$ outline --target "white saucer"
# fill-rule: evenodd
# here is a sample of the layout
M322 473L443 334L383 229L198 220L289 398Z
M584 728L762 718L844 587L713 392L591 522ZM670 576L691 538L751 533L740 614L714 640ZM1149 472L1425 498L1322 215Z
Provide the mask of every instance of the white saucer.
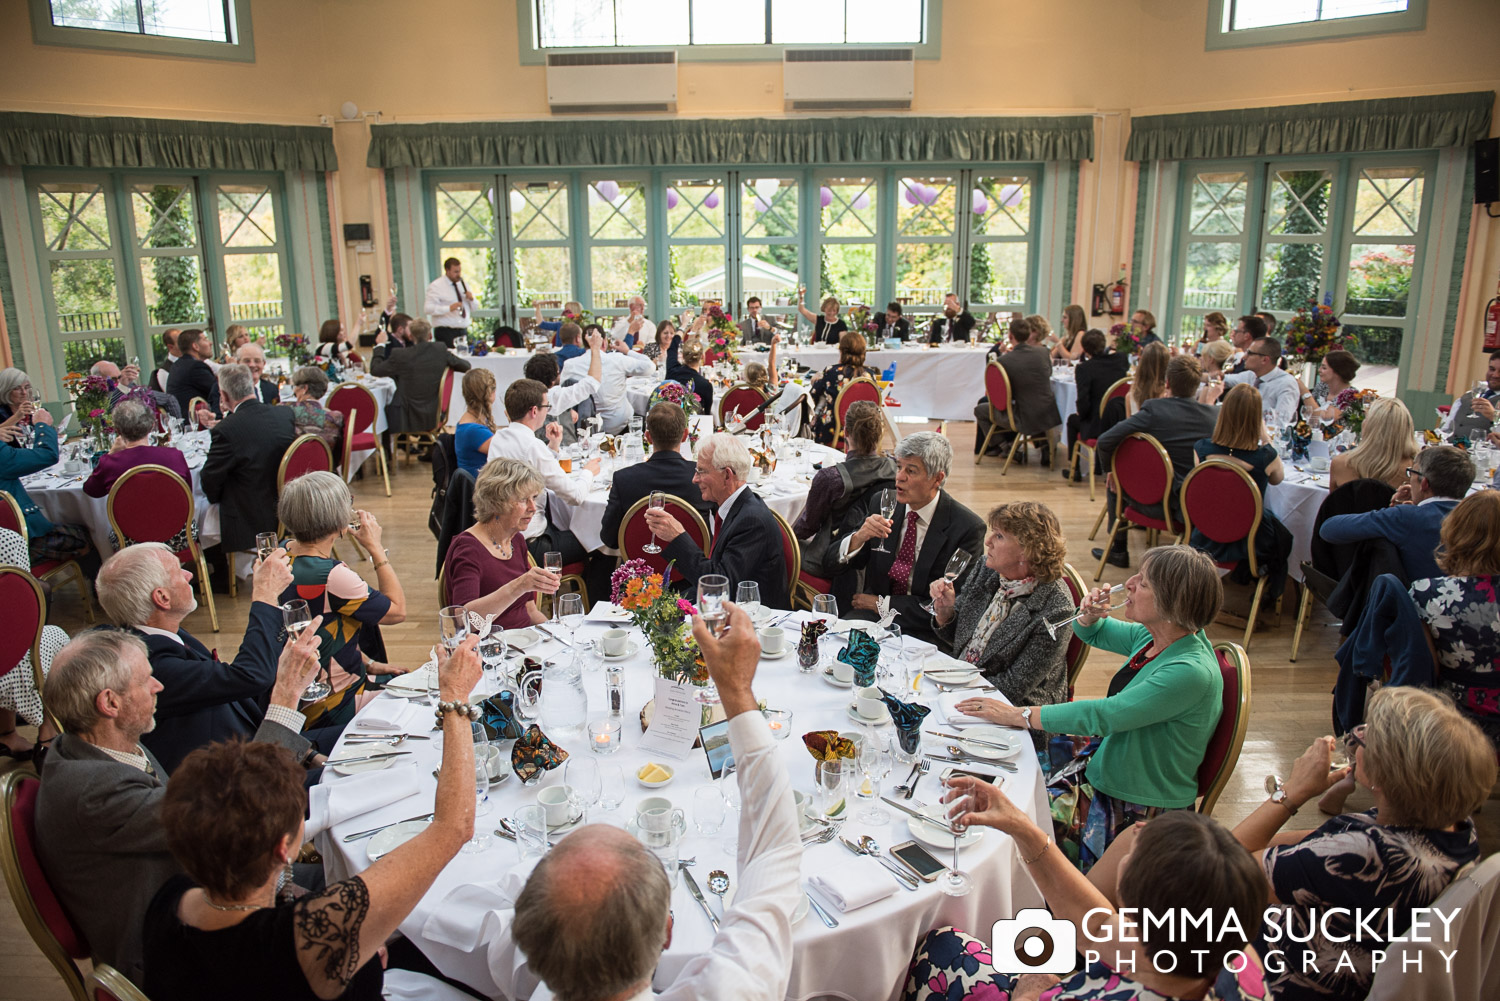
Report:
M628 639L624 653L614 655L603 653L601 648L600 656L604 661L615 662L626 660L636 655L641 651L641 647L640 643L632 639Z
M779 660L785 658L792 652L793 648L784 645L781 651L777 653L768 653L762 650L761 657L764 660Z
M852 705L847 707L847 713L850 718L858 723L876 726L890 723L892 719L890 711L888 707L882 704L883 715L877 719L870 719L858 714L857 707Z
M395 762L395 754L374 759L345 765L334 759L327 762L336 774L348 776L347 775L383 770L390 767ZM355 754L350 757L357 757Z
M419 834L428 827L431 821L423 820L421 821L405 821L386 828L373 836L368 843L367 854L372 863Z
M831 671L824 671L819 673L825 683L841 688L852 688L853 684L852 677L850 681L840 681L833 675Z
M935 818L934 822L924 822L908 816L906 820L909 831L914 839L936 850L947 849L951 852L954 846L954 839L952 833L940 820L942 807L935 805L928 805L917 809ZM974 844L983 838L983 828L971 825L958 840L958 847L963 848Z

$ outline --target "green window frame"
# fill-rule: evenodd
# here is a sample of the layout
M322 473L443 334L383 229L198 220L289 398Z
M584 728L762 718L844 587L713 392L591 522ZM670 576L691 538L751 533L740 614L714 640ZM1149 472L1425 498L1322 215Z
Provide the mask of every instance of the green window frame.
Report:
M1424 30L1427 0L1408 0L1407 10L1339 18L1321 19L1290 24L1238 29L1231 28L1236 0L1208 0L1206 49L1211 51L1234 48L1290 44L1312 41L1322 41L1386 33Z
M226 0L229 13L229 42L220 42L90 28L60 26L53 23L51 0L28 0L31 16L33 40L36 44L144 53L182 58L199 58L246 62L253 62L255 58L250 0Z

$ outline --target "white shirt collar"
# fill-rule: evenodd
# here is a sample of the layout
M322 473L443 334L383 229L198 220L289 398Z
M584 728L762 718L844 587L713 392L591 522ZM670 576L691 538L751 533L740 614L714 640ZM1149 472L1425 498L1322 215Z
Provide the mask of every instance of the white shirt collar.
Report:
M1434 502L1453 501L1456 499L1435 495L1418 502L1417 506L1423 506Z
M185 645L180 635L176 632L150 626L142 625L134 626L139 632L149 635L155 635L169 638L175 641L180 645Z
M742 484L742 486L734 491L731 495L718 505L717 512L721 520L726 520L730 511L741 495L747 488L748 484Z
M942 491L940 489L930 502L921 508L915 509L920 522L924 527L930 525L937 505L942 495Z

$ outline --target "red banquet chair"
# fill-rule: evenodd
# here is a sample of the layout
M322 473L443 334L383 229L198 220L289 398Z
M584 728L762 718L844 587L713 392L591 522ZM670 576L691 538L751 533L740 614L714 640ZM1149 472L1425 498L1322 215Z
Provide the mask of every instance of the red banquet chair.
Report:
M286 484L307 473L317 471L333 471L335 467L331 450L324 439L314 434L304 434L295 439L283 455L278 471L277 490L279 496Z
M90 950L86 940L67 915L43 872L36 848L35 812L40 780L29 772L13 770L0 777L0 800L3 804L4 817L0 827L0 864L10 896L26 929L41 952L58 971L74 1001L88 1001L83 978L73 960L89 959Z
M354 383L343 383L328 398L326 408L345 414L345 427L340 467L346 480L351 477L351 457L356 452L373 450L382 475L386 496L391 496L388 467L384 451L380 444L379 437L373 430L379 413L379 407L372 393L364 386Z
M787 572L787 585L786 589L789 599L795 605L795 597L801 574L800 570L801 564L800 545L790 525L780 514L773 510L772 514L776 521L781 534L784 559Z
M181 533L186 533L187 546L174 553L179 563L192 565L195 569L204 603L210 612L213 631L218 632L219 626L205 559L195 534L195 507L191 488L177 473L161 465L145 464L128 469L112 486L107 501L107 515L119 546L145 542L168 543Z
M1257 563L1254 542L1263 517L1263 501L1259 490L1243 468L1224 459L1210 458L1204 460L1185 477L1181 489L1185 537L1190 539L1194 528L1218 544L1241 542L1246 543L1248 568L1251 576L1257 580L1243 642L1245 649L1249 647L1267 578ZM1215 562L1220 569L1233 569L1238 562Z
M39 692L43 690L44 676L41 665L40 642L47 615L46 600L39 582L22 568L11 566L0 566L0 607L7 611L6 629L0 631L0 678L19 668L22 659L29 655L35 688Z
M1137 432L1128 436L1113 453L1110 470L1116 486L1115 519L1094 579L1099 582L1116 537L1133 523L1148 529L1149 545L1155 545L1159 533L1164 531L1175 537L1183 530L1173 523L1169 501L1172 494L1174 472L1169 455L1154 436ZM1157 517L1141 512L1140 507L1162 506L1163 516ZM1102 512L1095 526L1095 534L1106 513Z
M91 1001L150 1001L145 994L117 970L107 964L101 963L94 965L87 981Z
M95 620L90 589L77 559L49 559L32 564L29 568L30 574L39 580L53 578L70 578L75 581L84 604L88 622L92 624ZM24 516L18 502L9 492L0 491L0 528L7 529L21 536L23 542L29 546L29 534Z
M766 401L766 394L761 390L744 383L739 383L722 393L718 406L717 422L720 427L727 426L730 416L737 411L742 415L746 415ZM758 430L764 422L764 411L746 420L746 429Z
M834 448L844 448L844 419L848 410L855 402L866 401L880 406L883 400L879 386L873 379L867 376L863 376L850 381L840 388L834 403L835 429Z
M1090 649L1088 644L1071 631L1069 625L1069 641L1067 645L1065 657L1069 702L1074 699L1075 687ZM1065 562L1064 567L1063 581L1069 592L1075 607L1080 605L1087 593L1088 589L1082 577L1072 565Z
M985 384L991 427L985 437L975 458L976 466L981 462L994 434L1016 430L1016 423L1013 407L1013 397L1008 374L997 360L990 360L985 368ZM1030 435L1017 432L1012 439L1012 444L1002 468L1002 476L1007 473L1017 451L1028 442L1038 443L1045 448L1048 443L1047 435Z
M430 430L397 432L392 439L392 449L399 447L403 449L408 465L412 459L414 447L436 447L438 443L438 436L447 429L450 403L456 373L454 369L448 368L444 373L440 386L438 418L434 427Z
M664 572L668 561L664 553L649 554L642 549L653 537L644 517L650 500L649 496L640 499L628 509L621 523L617 545L621 562L637 559L644 560L655 572ZM701 514L686 501L676 495L666 494L664 509L682 524L687 534L706 555L711 533ZM683 580L685 576L674 568L671 581Z
M1069 461L1074 483L1077 481L1078 460L1083 457L1088 464L1089 494L1091 503L1096 499L1095 482L1096 452L1098 438L1081 438L1076 441ZM1111 399L1128 397L1132 384L1129 377L1118 380L1110 386L1099 405L1099 416L1101 420Z
M1248 725L1251 687L1250 664L1245 650L1235 643L1218 643L1213 646L1223 682L1221 718L1210 738L1197 774L1199 797L1197 811L1210 816L1216 802L1228 784L1242 749Z

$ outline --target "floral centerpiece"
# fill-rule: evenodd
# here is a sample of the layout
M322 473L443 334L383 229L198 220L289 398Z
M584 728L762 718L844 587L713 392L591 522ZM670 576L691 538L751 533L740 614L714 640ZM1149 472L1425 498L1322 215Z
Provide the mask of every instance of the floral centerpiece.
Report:
M291 333L282 333L275 337L273 343L278 347L286 351L292 370L306 364L311 355L307 347L307 341L304 335Z
M559 318L560 323L572 322L576 324L582 329L590 324L598 322L590 311L581 308L576 312L564 309Z
M469 347L469 354L473 357L482 357L486 356L490 353L491 349L488 343L483 340L480 340Z
M1361 433L1362 423L1366 416L1368 407L1379 397L1378 391L1371 389L1357 390L1350 386L1340 392L1333 403L1343 413L1339 421L1357 436Z
M1331 306L1331 296L1326 296L1321 304L1313 297L1289 319L1283 332L1284 339L1283 354L1300 360L1314 366L1333 350L1346 350L1355 344L1355 337L1347 333Z
M708 688L709 675L693 635L690 617L698 613L693 605L664 585L671 572L671 563L663 574L653 571L645 560L633 559L622 564L611 575L611 601L627 611L650 645L657 670L661 677L702 688Z
M847 326L849 330L860 333L872 341L880 331L880 325L873 320L869 307L861 303L852 307L847 314Z
M710 363L723 359L733 360L738 349L740 332L731 315L723 310L721 306L714 304L709 306L704 315L706 319L705 332L707 338L708 354L705 360Z
M1139 354L1141 347L1142 334L1136 330L1133 324L1117 323L1110 327L1110 336L1114 351L1130 355Z
M698 395L679 382L668 380L658 385L651 393L648 403L648 409L658 403L665 402L680 406L689 416L700 412L702 402Z
M73 399L75 412L84 431L89 434L99 434L112 428L109 399L111 391L109 380L100 376L70 372L64 379L64 383Z

